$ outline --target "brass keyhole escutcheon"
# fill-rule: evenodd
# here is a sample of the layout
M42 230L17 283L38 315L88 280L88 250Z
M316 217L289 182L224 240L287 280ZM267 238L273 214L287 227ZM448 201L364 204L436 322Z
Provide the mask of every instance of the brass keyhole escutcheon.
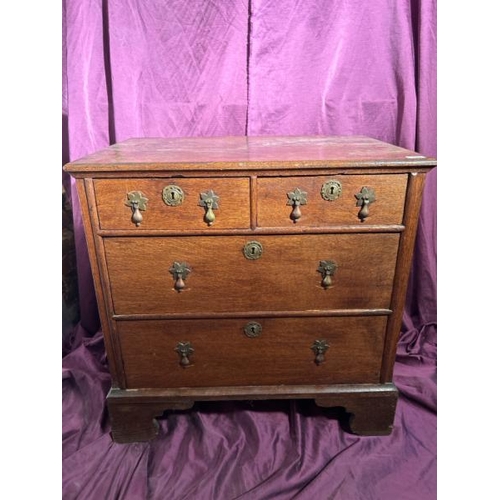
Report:
M337 199L341 195L342 191L342 186L340 182L335 180L331 180L326 182L322 185L321 191L321 195L324 200L329 201L333 201Z
M169 206L178 206L182 204L184 200L184 194L183 190L179 187L175 185L169 185L164 188L162 192L162 198L165 204Z
M245 335L250 338L255 338L261 335L262 331L262 326L260 323L256 322L250 322L245 325L244 330Z
M254 260L258 259L262 256L263 252L263 247L261 243L257 241L251 241L247 243L246 243L243 249L244 257L250 260Z

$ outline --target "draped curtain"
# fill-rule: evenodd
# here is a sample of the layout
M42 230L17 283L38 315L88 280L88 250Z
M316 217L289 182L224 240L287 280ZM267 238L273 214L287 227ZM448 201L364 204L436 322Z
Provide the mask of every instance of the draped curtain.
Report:
M67 162L131 137L255 135L366 135L436 157L436 0L282 0L63 0L63 158ZM307 401L204 403L190 412L170 412L161 420L159 438L151 443L119 445L112 442L104 400L110 385L77 195L72 180L63 174L63 183L71 197L77 262L80 316L63 359L63 498L68 499L260 499L314 498L318 499L435 499L436 461L436 176L433 170L427 177L394 380L401 394L392 436L360 438L340 432L336 420Z

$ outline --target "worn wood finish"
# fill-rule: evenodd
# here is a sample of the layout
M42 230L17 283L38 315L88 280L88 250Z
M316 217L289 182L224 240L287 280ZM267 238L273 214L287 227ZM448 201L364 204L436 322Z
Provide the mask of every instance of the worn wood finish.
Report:
M196 179L188 179L173 178L169 179L138 179L94 180L94 186L101 229L124 229L133 230L137 233L153 229L184 230L207 230L207 224L204 220L205 209L199 205L200 194L212 190L220 197L219 208L214 211L216 218L210 229L220 229L249 228L250 222L249 202L250 198L249 179L245 178L224 179L218 178ZM131 208L125 205L127 198L127 192L140 191L148 200L146 210L142 212L143 220L138 228L131 220L132 213ZM185 196L181 206L169 206L164 203L162 196L163 188L170 185L176 185L183 190Z
M383 391L367 391L363 393L353 393L344 395L340 398L336 395L328 397L320 397L315 399L316 404L321 407L343 407L346 413L341 418L341 425L352 432L359 435L389 435L392 431L398 395L397 389L391 385L387 385Z
M400 234L367 234L262 236L257 240L263 245L263 256L257 260L247 260L243 253L243 247L251 238L238 236L226 237L115 238L104 240L111 285L114 295L114 313L119 314L155 314L206 311L301 310L355 308L359 309L389 308ZM174 289L174 281L169 271L174 261L187 262L192 270L185 282L186 288L180 293ZM339 265L332 278L332 286L326 290L321 286L322 277L318 270L320 260L331 259Z
M326 408L338 408L344 410L338 417L343 430L361 435L386 435L391 433L398 393L393 383L383 384L294 385L260 386L233 386L160 389L147 389L127 390L111 389L107 399L113 424L113 438L116 442L125 443L151 440L158 432L158 424L156 417L162 416L163 410L189 410L195 401L240 400L260 400L269 398L269 394L273 394L273 399L315 399L317 405Z
M114 441L121 442L152 440L158 429L156 418L165 410L188 409L197 401L233 399L314 399L319 406L340 408L347 429L360 435L386 434L391 431L398 392L391 382L416 231L425 173L436 164L434 159L366 137L258 137L131 139L64 166L77 179L87 240L113 383L108 399ZM139 227L131 221L132 209L125 204L128 191L140 191L149 199ZM213 225L207 225L202 207L197 206L201 193L212 189L220 198ZM355 197L364 185L375 189L376 201L369 205L369 215L362 223ZM301 217L293 224L287 193L296 189L307 192L308 203L300 207ZM162 200L162 188L173 183L185 192L183 205L168 207ZM320 197L323 183L334 178L342 183L342 195L332 202ZM246 259L242 248L250 241L258 241L264 250L260 259ZM190 272L181 277L169 273L175 262L188 265ZM258 322L263 331L246 327L249 322ZM334 275L318 273L334 266Z
M322 317L351 316L366 316L389 315L393 312L389 309L354 309L340 309L308 310L299 311L295 310L285 311L264 311L254 310L250 311L224 312L221 313L204 311L200 312L156 314L113 315L112 318L119 321L146 319L151 320L155 319L159 320L172 319L225 319L229 317L234 318L282 317L297 318Z
M382 362L381 379L383 383L391 381L398 340L400 335L408 282L412 261L413 253L418 225L418 221L425 178L423 174L412 173L409 177L408 190L405 211L404 221L406 229L402 235L396 268L396 279L394 284L393 295L391 300L392 306L394 312L389 319L387 330L387 335L385 345L385 351Z
M91 188L87 194L88 181L82 179L77 179L76 185L80 203L83 225L87 243L89 259L91 267L94 286L101 323L105 347L107 353L109 369L112 376L113 385L123 387L125 382L122 373L119 354L117 351L116 338L112 332L112 322L108 312L110 309L109 304L106 300L105 295L108 288L104 282L107 278L107 274L104 269L98 256L99 252L100 239L95 233L95 212L93 209L93 194Z
M319 227L311 226L305 228L299 225L295 225L292 227L257 227L250 229L225 229L210 228L209 234L214 236L227 235L247 235L284 234L330 234L353 233L372 233L379 232L383 233L398 232L404 232L404 226L400 224L390 225L381 225L359 224L357 225L346 225L324 226ZM140 236L180 236L184 235L197 236L207 236L207 229L199 230L168 230L158 229L156 230L142 230ZM134 230L126 229L128 230L97 230L96 234L103 237L126 236L134 236L138 233Z
M258 137L158 138L130 139L71 163L65 169L72 174L112 172L142 172L149 176L157 171L210 172L221 170L301 170L316 169L321 167L334 168L384 169L389 167L393 170L408 171L409 166L426 170L435 166L435 160L406 149L366 137L356 136L337 137L323 136Z
M376 383L380 375L380 359L383 348L384 334L387 318L383 316L361 317L292 318L251 318L262 326L262 333L256 338L248 338L243 331L248 319L146 321L123 321L118 324L118 328L127 380L127 388L152 387L201 387L227 385L271 385L277 381L284 384ZM189 368L183 368L175 348L179 342L189 341L194 349ZM324 363L316 366L314 353L311 348L316 339L325 339L330 346L326 353Z
M400 224L402 220L407 180L406 174L389 175L337 175L328 176L298 177L260 178L258 182L258 225L262 227L289 227L295 225L299 227L343 225L380 224ZM370 186L376 191L376 201L369 206L370 216L362 223L358 217L360 207L356 207L356 200L355 196L363 186ZM302 216L295 224L290 216L292 208L286 205L287 199L287 193L298 187L307 193L307 204L301 207ZM321 191L323 184L334 179L342 184L342 193L336 200L328 201L322 198Z
M170 402L167 406L163 403L152 403L128 404L113 398L108 398L107 405L112 427L112 436L114 441L120 443L126 443L138 441L148 441L154 438L158 432L158 422L156 418L161 416L166 409L189 409L194 405L193 401L186 401Z

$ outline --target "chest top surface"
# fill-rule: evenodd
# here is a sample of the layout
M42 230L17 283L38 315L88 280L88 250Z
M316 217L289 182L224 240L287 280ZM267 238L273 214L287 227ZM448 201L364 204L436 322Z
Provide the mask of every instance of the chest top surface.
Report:
M320 166L339 167L373 168L380 165L396 169L411 166L418 168L435 166L435 160L412 151L367 137L359 136L303 136L257 137L237 136L233 137L173 138L132 138L67 164L65 170L72 173L145 171L190 169L200 171L217 169L224 170L257 170L268 167L287 169L314 169Z

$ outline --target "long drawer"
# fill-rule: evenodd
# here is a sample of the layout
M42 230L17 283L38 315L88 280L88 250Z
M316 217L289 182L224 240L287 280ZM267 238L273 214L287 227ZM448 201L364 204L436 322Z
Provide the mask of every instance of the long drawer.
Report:
M187 313L196 312L272 311L389 308L391 297L399 239L399 233L368 233L364 234L296 235L273 235L259 236L252 244L252 238L247 236L153 237L120 237L103 239L113 300L114 313L118 315ZM245 252L251 243L260 254L259 258ZM188 268L181 280L174 270Z
M249 385L359 383L375 383L379 381L381 359L387 318L383 316L365 317L263 318L249 320L241 319L207 320L166 320L118 321L117 326L128 388L196 387Z

